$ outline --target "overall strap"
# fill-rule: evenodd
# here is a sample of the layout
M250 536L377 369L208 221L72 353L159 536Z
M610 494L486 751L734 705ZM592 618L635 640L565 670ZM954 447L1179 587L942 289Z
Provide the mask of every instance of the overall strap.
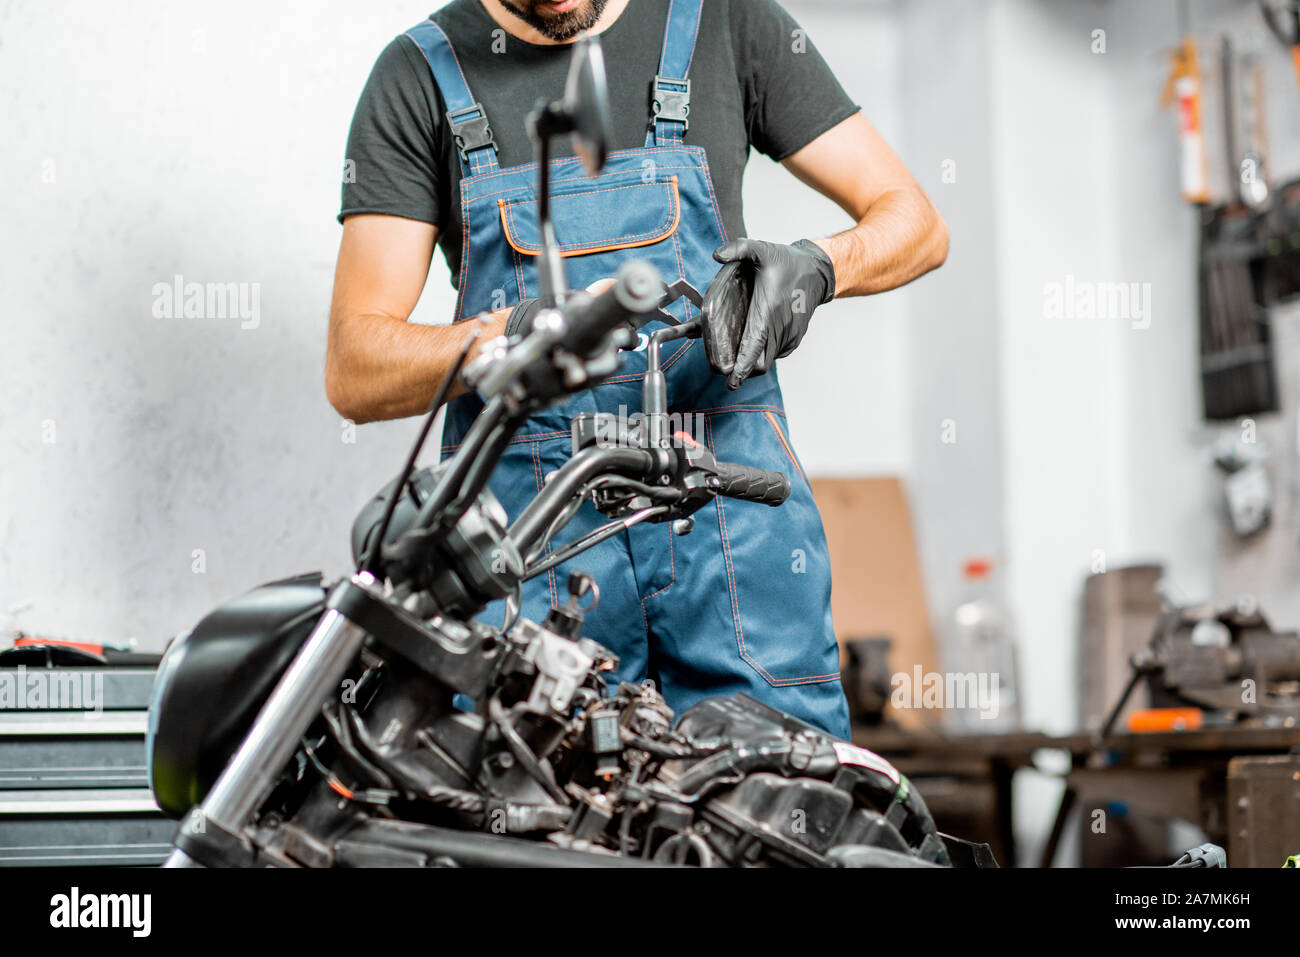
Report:
M428 64L447 108L446 119L458 152L463 178L498 168L497 149L484 107L474 99L449 39L444 32L432 19L427 19L403 34L414 42Z
M646 146L680 145L684 134L689 127L690 99L691 84L688 76L694 53L701 15L702 0L670 0L659 71L653 82L652 93L652 121L647 135Z

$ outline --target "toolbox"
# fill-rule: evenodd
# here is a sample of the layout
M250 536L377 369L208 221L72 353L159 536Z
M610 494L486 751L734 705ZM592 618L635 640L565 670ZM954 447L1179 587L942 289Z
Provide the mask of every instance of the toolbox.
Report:
M149 790L145 744L148 702L159 656L119 652L90 645L24 639L0 653L0 866L159 865L168 854L176 823L161 815Z

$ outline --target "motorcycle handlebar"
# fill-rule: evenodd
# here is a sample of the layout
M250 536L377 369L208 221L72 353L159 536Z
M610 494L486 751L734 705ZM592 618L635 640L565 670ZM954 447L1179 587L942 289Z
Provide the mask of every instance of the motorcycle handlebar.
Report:
M775 507L784 503L791 491L790 481L783 473L731 463L719 462L716 468L719 484L716 490L720 495Z
M566 326L562 339L563 347L577 355L586 355L598 347L608 334L621 323L632 321L657 309L664 293L663 281L654 266L644 260L633 260L623 264L616 275L614 284L602 293L590 298L585 297L566 305L564 310Z
M621 475L647 481L654 477L655 457L649 451L633 448L589 447L579 452L548 478L542 490L510 527L509 536L522 554L530 551L548 530L555 519L589 481L601 475ZM784 503L791 491L788 478L779 472L729 463L716 463L711 461L707 469L717 481L708 483L715 494L776 507Z
M521 552L526 553L540 540L556 517L579 494L586 483L602 474L620 474L640 478L648 474L653 467L653 457L648 451L631 448L606 448L595 447L585 449L575 455L549 477L542 489L511 526L509 533L516 546Z

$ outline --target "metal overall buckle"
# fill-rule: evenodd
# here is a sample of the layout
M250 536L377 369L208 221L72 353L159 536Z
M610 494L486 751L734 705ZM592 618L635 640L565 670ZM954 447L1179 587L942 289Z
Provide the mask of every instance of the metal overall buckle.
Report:
M481 104L477 103L460 110L446 112L446 116L462 162L469 163L469 153L489 146L496 150L497 148L486 113Z
M687 79L674 79L657 75L654 79L652 89L652 113L655 121L672 121L682 123L685 129L689 129L689 122L691 81Z

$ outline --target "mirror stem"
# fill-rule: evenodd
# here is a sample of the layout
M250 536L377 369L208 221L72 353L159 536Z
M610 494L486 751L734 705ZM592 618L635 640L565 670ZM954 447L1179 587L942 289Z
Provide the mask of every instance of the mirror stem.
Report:
M550 176L549 162L550 156L550 136L542 135L537 143L538 178L538 208L540 239L539 276L541 284L543 304L549 307L561 307L566 299L567 283L563 262L551 215Z

